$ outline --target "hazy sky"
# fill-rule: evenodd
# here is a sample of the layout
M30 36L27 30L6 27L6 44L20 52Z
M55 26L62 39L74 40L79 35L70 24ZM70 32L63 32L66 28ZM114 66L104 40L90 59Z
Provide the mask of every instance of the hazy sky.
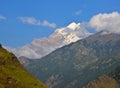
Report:
M45 37L49 36L52 32L53 33L56 28L58 28L66 26L70 23L73 22L86 22L90 20L90 18L97 14L102 13L110 13L115 11L120 12L120 0L0 0L0 43L1 43L6 46L14 47L18 47L28 43L32 41L33 39Z

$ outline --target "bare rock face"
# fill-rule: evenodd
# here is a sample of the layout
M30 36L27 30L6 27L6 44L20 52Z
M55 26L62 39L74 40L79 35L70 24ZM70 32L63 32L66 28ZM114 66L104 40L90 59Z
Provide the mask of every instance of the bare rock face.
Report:
M16 49L8 49L11 51L17 56L20 57L20 56L24 56L30 58L39 58L44 56L50 53L56 49L68 44L73 43L71 42L76 42L76 41L86 37L92 34L90 33L86 30L84 29L80 23L77 24L73 22L74 23L72 23L66 27L60 28L61 29L56 29L54 33L47 38L37 39L33 40L31 43Z

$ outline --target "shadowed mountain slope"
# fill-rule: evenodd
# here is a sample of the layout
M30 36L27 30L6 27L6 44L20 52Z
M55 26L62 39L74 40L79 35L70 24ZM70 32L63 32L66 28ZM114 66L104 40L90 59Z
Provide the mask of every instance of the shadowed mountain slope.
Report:
M51 88L80 88L82 87L91 81L97 78L101 75L103 74L107 74L114 70L116 67L120 65L120 35L118 34L108 34L104 35L100 33L96 34L81 40L74 43L72 43L61 48L56 50L48 55L40 59L36 60L31 60L28 65L25 66L29 72L40 79L44 82L45 82L48 87Z

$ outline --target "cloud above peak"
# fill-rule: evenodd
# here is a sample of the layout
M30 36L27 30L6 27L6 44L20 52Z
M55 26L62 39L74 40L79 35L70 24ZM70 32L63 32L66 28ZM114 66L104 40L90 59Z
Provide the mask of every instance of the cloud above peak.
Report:
M101 14L103 13L101 13L92 17L89 22L90 23L88 23L90 27L96 30L97 32L102 31L106 31L112 33L120 33L120 13L116 12L113 12L108 14L106 13Z
M0 16L0 21L5 20L6 20L6 17L1 15Z
M46 20L45 20L40 24L43 26L51 27L52 28L56 28L57 25L54 23L50 23Z
M55 23L51 23L46 20L45 19L42 23L41 21L36 19L37 18L31 17L17 17L21 22L32 25L41 26L53 28L56 28L56 24Z
M36 19L33 17L18 17L18 18L21 22L33 25L40 25L40 21Z

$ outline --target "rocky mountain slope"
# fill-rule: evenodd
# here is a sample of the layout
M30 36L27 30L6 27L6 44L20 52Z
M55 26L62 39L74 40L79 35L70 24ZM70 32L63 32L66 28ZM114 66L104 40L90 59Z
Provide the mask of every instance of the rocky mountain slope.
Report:
M63 47L54 51L48 55L40 59L30 61L33 62L25 66L29 72L30 72L35 76L45 82L48 87L49 88L80 88L82 87L91 81L103 74L107 74L109 73L118 66L120 65L120 35L118 34L106 34L104 35L99 33L89 37L70 44Z
M103 75L99 77L95 80L91 82L82 88L120 88L120 67L118 67L115 69L116 70L111 73L106 75Z
M15 56L11 53L7 51L0 46L0 88L46 88L46 86L30 74L23 68Z
M54 33L52 34L47 38L38 39L34 39L31 43L16 49L10 48L9 50L13 52L16 56L21 57L19 56L24 56L30 58L39 58L48 54L56 49L68 44L72 42L76 42L78 40L86 37L92 34L90 33L82 27L82 26L79 22L78 24L73 22L74 23L72 23L66 27L60 28L61 29L56 29Z

